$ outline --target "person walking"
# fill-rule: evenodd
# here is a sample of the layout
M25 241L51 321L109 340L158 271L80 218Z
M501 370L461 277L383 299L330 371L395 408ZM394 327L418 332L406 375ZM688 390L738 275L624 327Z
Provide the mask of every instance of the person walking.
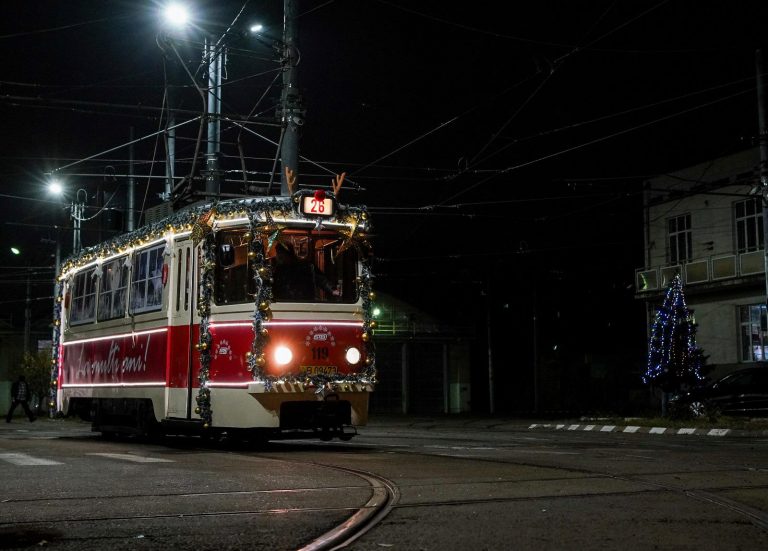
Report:
M11 396L12 404L6 416L6 422L10 423L12 419L13 413L16 407L21 404L30 422L34 422L36 418L31 411L28 404L30 394L29 392L29 388L24 375L19 375L18 380L13 383L11 389Z

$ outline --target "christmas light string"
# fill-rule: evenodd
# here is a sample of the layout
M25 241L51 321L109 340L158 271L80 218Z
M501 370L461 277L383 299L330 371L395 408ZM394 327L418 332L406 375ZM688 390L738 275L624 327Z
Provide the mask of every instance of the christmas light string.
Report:
M668 288L662 305L656 312L651 330L646 371L643 377L645 384L657 383L670 388L677 388L684 384L694 384L705 379L702 373L704 359L702 351L696 344L695 334L696 328L692 311L688 309L685 298L680 275L676 274Z

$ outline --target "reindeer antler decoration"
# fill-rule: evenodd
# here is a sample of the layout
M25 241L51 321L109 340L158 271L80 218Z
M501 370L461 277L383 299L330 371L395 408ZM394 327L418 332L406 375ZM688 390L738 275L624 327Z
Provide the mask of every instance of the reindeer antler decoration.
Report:
M338 194L343 182L347 172L344 172L339 175L336 175L332 180L332 187L334 195L338 198Z
M286 181L289 192L292 196L296 189L296 178L295 171L289 168L290 167L285 167Z

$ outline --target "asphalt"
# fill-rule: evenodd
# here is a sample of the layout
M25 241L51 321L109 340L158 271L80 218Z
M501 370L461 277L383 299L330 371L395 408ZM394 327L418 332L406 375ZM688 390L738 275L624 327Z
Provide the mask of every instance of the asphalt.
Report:
M405 429L418 430L448 430L474 432L485 431L501 432L542 431L586 432L642 434L665 436L751 437L755 438L768 437L768 429L762 428L768 426L768 419L763 419L757 429L745 429L742 424L730 427L721 423L712 427L693 426L687 427L678 423L673 426L650 426L644 419L628 418L619 423L616 419L585 418L553 420L547 419L468 415L442 415L428 416L385 414L371 414L368 427L389 430ZM33 434L37 437L49 437L90 433L90 423L75 418L53 419L41 416L34 422L29 422L24 416L14 417L11 423L0 422L0 435L12 434L20 436Z

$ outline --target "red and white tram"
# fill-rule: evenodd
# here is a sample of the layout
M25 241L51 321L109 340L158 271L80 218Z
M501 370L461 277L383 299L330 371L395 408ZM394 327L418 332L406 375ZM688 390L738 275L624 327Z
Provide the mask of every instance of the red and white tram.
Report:
M375 383L375 360L371 337L375 323L371 316L370 223L365 208L340 205L332 193L301 191L289 197L266 197L224 201L181 211L165 220L88 249L67 261L59 277L61 293L57 298L51 403L60 413L91 419L94 431L112 432L232 434L256 432L267 438L293 437L348 438L367 421L369 396Z

